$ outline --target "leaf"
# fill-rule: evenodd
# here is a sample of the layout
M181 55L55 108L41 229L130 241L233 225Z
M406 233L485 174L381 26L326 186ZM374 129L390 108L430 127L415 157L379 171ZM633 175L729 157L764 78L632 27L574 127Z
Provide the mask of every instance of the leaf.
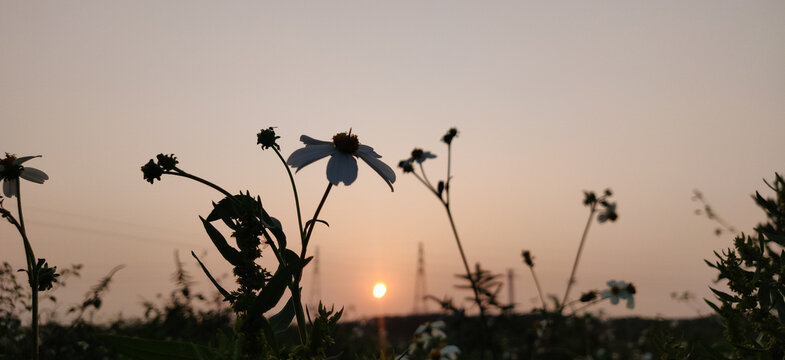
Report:
M180 359L185 360L204 360L214 358L216 350L192 343L182 342L152 340L114 335L105 335L100 337L103 341L116 349L119 353L132 359L147 360L176 360Z
M293 299L290 297L283 309L278 313L270 317L270 323L272 328L276 335L283 333L287 330L292 321L295 316L295 312L294 308Z
M732 296L724 292L715 289L710 287L710 290L717 295L719 299L725 302L738 302L738 300Z
M260 293L255 300L252 309L260 316L274 307L283 295L285 290L291 281L291 272L289 272L287 267L280 265L278 269L270 280L262 289ZM255 313L253 316L257 316Z
M209 237L224 258L233 265L237 266L241 265L244 261L239 251L229 245L224 237L211 223L200 216L200 218Z
M270 231L276 239L280 250L286 249L286 245L287 245L285 233L283 232L281 222L275 218L267 216L268 220L262 219L262 222L265 227L270 230Z
M213 284L219 292L227 301L233 298L231 294L218 284L214 277L210 273L206 267L196 255L192 250L191 252L192 256L196 259L204 272L208 278Z
M706 299L703 300L716 312L716 313L721 314L720 308L712 302Z

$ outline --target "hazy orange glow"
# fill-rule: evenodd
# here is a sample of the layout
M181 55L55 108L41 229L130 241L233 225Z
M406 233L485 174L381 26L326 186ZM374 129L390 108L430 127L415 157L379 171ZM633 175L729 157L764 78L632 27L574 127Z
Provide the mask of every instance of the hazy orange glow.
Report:
M377 298L382 298L386 293L386 289L387 291L385 284L380 282L380 283L375 284L374 288L373 289L373 296Z

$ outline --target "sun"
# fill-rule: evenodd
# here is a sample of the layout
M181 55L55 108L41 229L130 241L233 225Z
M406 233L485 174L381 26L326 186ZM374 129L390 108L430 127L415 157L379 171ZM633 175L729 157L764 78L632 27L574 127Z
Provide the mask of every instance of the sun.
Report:
M373 290L373 296L377 298L382 298L386 293L386 287L384 283L378 282L380 283L375 284Z

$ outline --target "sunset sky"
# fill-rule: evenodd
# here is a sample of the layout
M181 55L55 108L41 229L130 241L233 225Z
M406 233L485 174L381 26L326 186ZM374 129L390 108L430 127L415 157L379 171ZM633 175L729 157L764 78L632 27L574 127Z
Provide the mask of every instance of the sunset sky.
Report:
M601 305L611 316L696 316L690 305L670 300L671 292L692 291L700 313L711 311L703 302L716 275L702 260L731 245L731 235L714 236L715 224L693 212L701 206L691 200L693 189L700 189L717 212L740 230L747 231L764 218L750 197L785 167L785 1L408 1L226 2L204 1L0 1L0 151L44 157L26 163L49 174L46 184L21 183L25 218L36 255L55 265L84 264L83 276L57 292L62 312L116 265L127 265L116 276L99 317L140 316L141 302L172 291L173 252L177 251L203 292L213 291L188 252L200 253L214 274L230 274L230 269L210 243L199 222L221 194L198 184L170 176L153 185L143 181L140 166L159 153L175 153L183 169L235 191L246 190L261 196L267 210L282 221L290 239L296 238L296 215L286 172L274 154L256 146L256 132L275 125L285 157L301 147L300 134L324 140L349 129L393 167L417 146L440 156L425 163L430 179L444 178L447 147L438 140L450 126L461 131L453 144L452 208L469 260L500 274L513 269L517 311L528 311L539 303L533 281L519 254L531 249L545 292L562 296L588 212L582 204L584 190L613 189L620 217L616 223L592 224L572 296L613 279L631 281L637 286L636 309ZM470 294L453 288L463 268L442 206L413 176L399 172L394 192L362 161L356 183L333 188L321 216L331 227L317 226L310 249L319 246L322 302L346 307L350 320L377 314L405 314L412 310L418 243L424 244L428 294L459 299ZM312 214L327 183L324 159L295 174L305 215ZM0 226L0 260L24 268L23 243L10 224ZM387 283L387 295L379 302L370 292L375 282ZM311 265L304 280L306 300L314 286ZM274 257L266 252L264 264L274 268ZM231 289L232 279L224 277L221 284ZM14 201L3 205L15 213Z

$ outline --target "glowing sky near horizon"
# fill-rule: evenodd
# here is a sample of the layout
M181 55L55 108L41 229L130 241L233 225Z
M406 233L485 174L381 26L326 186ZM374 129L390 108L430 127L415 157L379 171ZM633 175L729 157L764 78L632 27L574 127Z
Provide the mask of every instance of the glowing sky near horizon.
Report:
M217 275L230 272L203 232L197 216L207 214L220 195L198 184L171 177L153 185L143 181L139 167L157 153L176 153L183 168L234 191L245 190L261 195L268 212L281 219L291 240L296 232L296 217L286 175L273 152L258 149L255 136L260 129L276 125L284 156L299 148L301 133L323 140L349 128L393 166L416 146L439 155L425 164L431 179L444 178L446 147L438 140L450 126L460 131L453 148L453 210L469 261L503 274L513 269L516 309L526 312L539 303L533 281L519 257L522 249L531 249L545 293L562 295L588 212L581 204L583 190L613 189L620 216L618 223L592 225L573 294L602 286L612 278L636 283L636 309L602 306L610 315L692 317L695 309L670 299L671 292L687 290L706 298L715 273L702 262L732 243L728 236L715 237L713 224L693 213L692 190L699 187L720 215L745 232L763 219L748 195L766 188L761 179L785 171L785 3L777 1L601 1L510 1L282 2L138 1L0 1L0 151L44 156L29 163L52 177L44 185L22 184L25 217L37 255L56 265L84 264L83 275L58 292L61 310L76 301L103 275L122 263L100 314L104 319L141 313L141 301L172 291L173 252L177 251L203 292L211 289L189 253L193 249ZM386 294L384 312L401 315L412 310L418 243L424 244L428 294L459 299L469 294L452 288L463 269L443 208L416 179L399 172L394 192L362 162L356 184L334 188L321 215L331 226L317 226L312 245L319 248L322 302L347 307L347 319L375 315L379 308L368 291L379 278L396 291ZM305 214L312 214L326 185L324 159L295 174ZM22 242L9 223L0 227L0 260L24 267ZM315 287L311 268L304 281L306 300ZM704 315L710 311L700 300L695 305Z

